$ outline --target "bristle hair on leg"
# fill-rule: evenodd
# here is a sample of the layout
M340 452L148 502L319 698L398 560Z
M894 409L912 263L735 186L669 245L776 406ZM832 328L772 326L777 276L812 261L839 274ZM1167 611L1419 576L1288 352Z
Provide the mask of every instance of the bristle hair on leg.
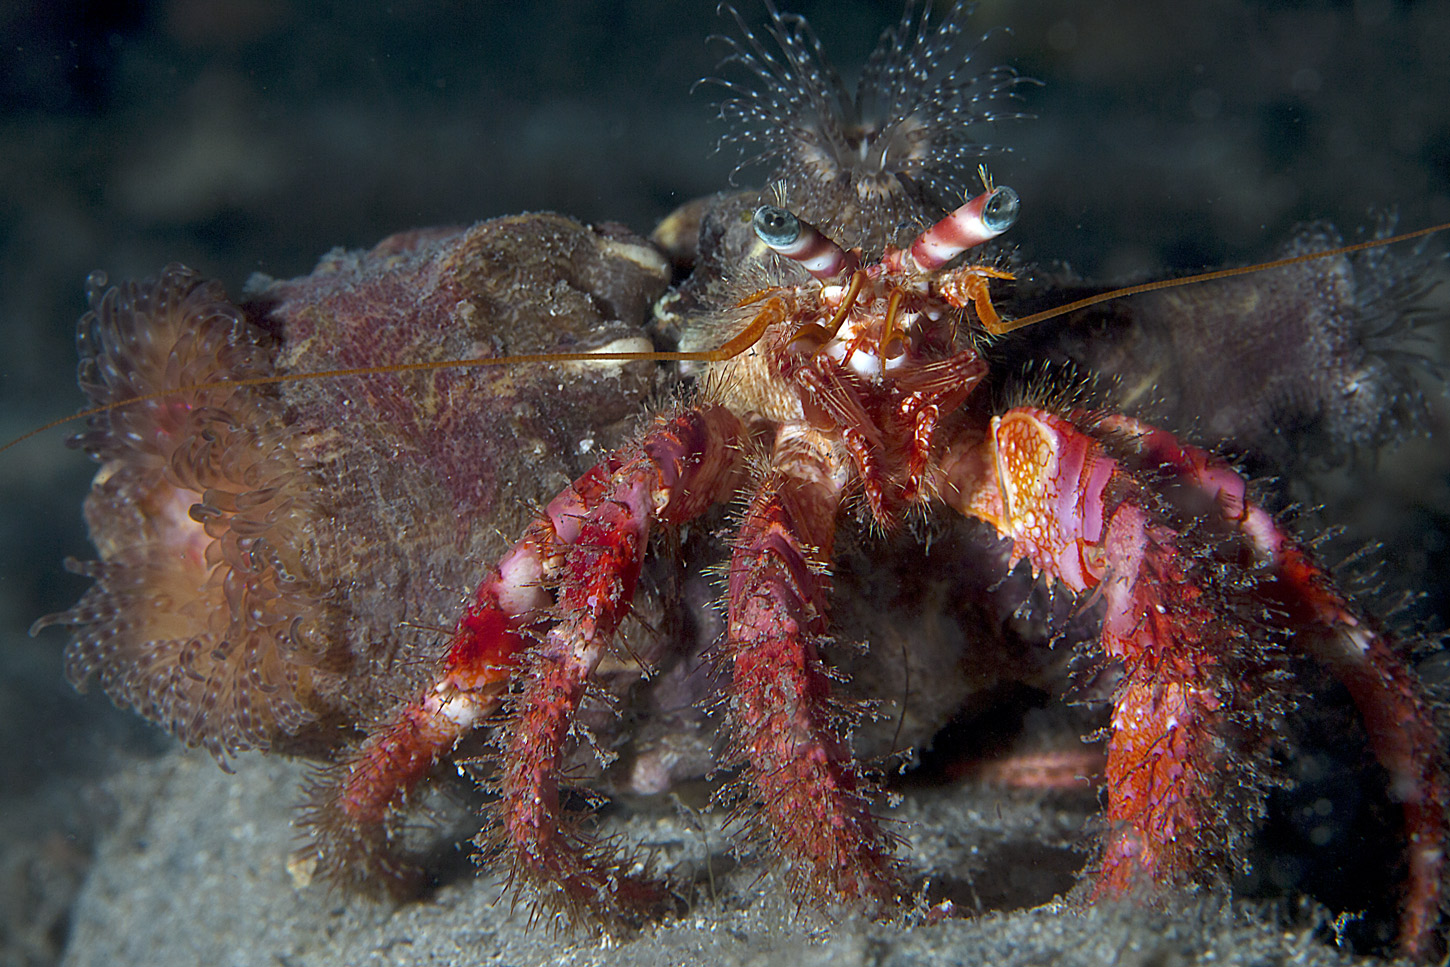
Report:
M337 797L348 768L344 763L316 768L309 776L304 788L304 805L296 822L306 842L294 852L288 867L307 880L317 879L352 892L401 900L416 896L427 878L417 858L405 856L398 850L388 823L360 823L341 808Z

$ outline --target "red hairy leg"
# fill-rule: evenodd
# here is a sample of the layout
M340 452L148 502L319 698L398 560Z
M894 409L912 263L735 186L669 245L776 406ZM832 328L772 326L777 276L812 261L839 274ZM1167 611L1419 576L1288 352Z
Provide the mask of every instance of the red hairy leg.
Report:
M1262 794L1245 787L1224 806L1222 772L1234 765L1220 736L1228 719L1254 715L1252 677L1272 671L1271 653L1224 605L1224 594L1214 589L1213 572L1150 507L1143 485L1106 453L1095 439L1060 415L1022 407L995 418L985 439L958 441L947 450L940 490L957 510L989 522L1013 542L1013 563L1026 556L1034 568L1078 592L1096 590L1105 603L1101 637L1105 652L1123 665L1124 676L1115 698L1107 766L1109 832L1099 872L1099 892L1126 892L1142 880L1179 884L1212 874L1231 859L1235 839L1259 806Z
M827 567L845 475L830 456L829 445L812 440L810 430L792 435L787 429L777 441L771 469L759 485L736 540L729 572L727 650L734 673L729 708L739 758L745 767L739 791L761 809L758 821L798 890L824 904L839 902L875 914L895 906L901 893L890 854L890 844L871 812L868 791L841 730L841 713L832 707L828 678L817 649L826 632Z
M556 557L547 563L546 576L557 583L553 625L523 658L523 685L509 720L500 767L500 792L495 843L510 859L513 878L536 886L540 901L587 914L607 929L629 922L662 897L662 889L609 850L562 823L559 776L575 714L589 679L632 602L651 523L679 525L733 494L738 485L746 432L737 418L723 407L709 406L662 420L638 443L615 453L572 488L582 496L576 509L551 520L557 535Z
M542 515L480 585L464 611L434 682L395 714L390 724L369 736L341 768L324 774L312 794L316 804L305 819L314 839L308 850L321 874L367 887L381 882L401 891L416 881L417 870L388 849L387 817L470 730L488 718L497 708L516 672L521 652L538 645L534 631L555 614L555 600L546 585L556 582L567 590L571 579L570 548L591 537L584 532L589 520L609 515L608 503L623 465L617 456L591 469L547 505ZM662 462L656 474L677 519L686 519L708 506L711 485L728 492L734 471L734 440L740 429L724 411L686 414L657 427L635 450L637 463L653 454ZM630 603L625 595L612 619L616 623ZM620 578L632 588L637 565Z
M568 520L586 500L579 489L588 476L559 496L478 588L459 621L434 683L396 712L389 725L371 734L339 768L324 772L311 794L315 804L304 819L313 840L302 856L311 855L320 874L364 888L382 884L401 892L411 888L419 873L411 863L388 849L387 817L468 732L494 712L514 672L517 656L527 640L524 631L545 615L553 600L543 586L544 562L558 544L555 521Z
M1291 641L1325 664L1347 688L1366 726L1372 750L1391 778L1391 795L1401 803L1409 853L1399 939L1401 951L1417 960L1431 955L1443 896L1450 788L1439 731L1429 699L1393 641L1366 616L1357 614L1326 572L1267 512L1247 499L1246 481L1222 460L1201 449L1180 443L1170 433L1129 418L1113 417L1104 424L1127 435L1150 462L1171 470L1213 499L1224 519L1238 527L1248 538L1260 562L1272 573L1272 583L1260 590L1287 613L1289 625L1301 630Z

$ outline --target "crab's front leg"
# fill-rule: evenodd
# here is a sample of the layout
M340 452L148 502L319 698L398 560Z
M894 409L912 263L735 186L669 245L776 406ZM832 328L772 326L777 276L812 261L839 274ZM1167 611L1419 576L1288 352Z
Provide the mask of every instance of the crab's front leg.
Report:
M1114 416L1105 421L1110 428L1125 435L1148 460L1213 500L1220 516L1244 535L1257 562L1271 574L1258 590L1294 625L1293 647L1325 665L1349 692L1364 722L1372 751L1389 776L1392 797L1400 803L1408 851L1399 940L1401 949L1416 960L1435 953L1434 934L1445 892L1445 853L1450 836L1450 788L1439 725L1430 700L1396 642L1368 616L1358 612L1321 566L1261 507L1248 500L1246 481L1222 460L1201 449L1182 443L1166 432L1128 417Z
M554 521L561 536L558 558L549 565L549 576L558 584L553 625L524 657L524 686L516 700L502 753L496 843L510 860L515 878L533 882L543 902L571 910L583 910L605 926L631 921L660 895L658 887L636 874L610 851L561 821L559 775L573 721L588 682L631 604L651 523L677 526L734 493L746 431L728 409L710 406L661 422L640 444L623 451L595 470L598 496L567 521Z
M435 681L365 741L348 763L320 784L310 822L314 835L313 855L326 873L349 879L379 873L398 877L407 869L387 849L385 824L389 814L470 729L486 719L519 680L503 741L495 831L487 844L507 855L515 881L535 884L542 900L586 912L606 927L629 918L659 891L624 872L619 862L562 823L558 775L574 716L588 680L631 605L651 524L682 524L736 490L746 432L738 419L723 407L707 406L661 420L637 443L609 456L548 504L542 516L480 586L462 618Z
M846 475L828 442L814 439L812 432L786 427L778 436L770 470L760 481L736 540L729 571L727 654L733 667L729 712L742 772L740 793L756 811L757 822L799 893L827 906L839 902L858 911L880 914L894 907L901 894L889 845L870 809L869 788L855 765L843 729L843 712L831 701L829 677L818 653L826 634L826 571Z
M1013 559L1029 558L1034 568L1077 592L1098 589L1105 606L1101 636L1104 651L1123 665L1124 675L1115 699L1107 767L1110 831L1100 870L1102 887L1123 892L1142 875L1160 882L1188 881L1204 870L1222 869L1244 816L1258 807L1252 796L1224 805L1218 775L1227 763L1219 735L1228 716L1253 711L1234 707L1236 698L1253 690L1235 677L1264 675L1244 625L1226 617L1199 556L1184 552L1179 535L1153 512L1140 486L1088 435L1057 414L1021 407L994 419L985 439L949 450L942 493L958 509L989 522L1013 541Z
M1355 615L1326 572L1261 509L1246 499L1244 481L1226 464L1151 427L1118 417L1098 421L1099 431L1117 434L1148 474L1143 478L1107 454L1095 437L1067 417L1024 407L1000 416L982 439L962 438L947 450L941 493L962 512L987 520L1013 541L1013 554L1077 592L1095 590L1104 602L1102 647L1124 667L1115 701L1107 769L1109 834L1099 870L1098 893L1122 893L1143 880L1169 883L1216 879L1236 855L1236 844L1263 806L1262 784L1254 779L1284 704L1273 700L1289 642L1326 664L1354 695L1378 756L1403 803L1411 852L1399 942L1403 952L1419 960L1432 953L1440 900L1446 832L1446 781L1434 715L1408 667L1367 619ZM1208 502L1212 526L1170 521L1169 503L1150 496L1146 484L1175 477Z

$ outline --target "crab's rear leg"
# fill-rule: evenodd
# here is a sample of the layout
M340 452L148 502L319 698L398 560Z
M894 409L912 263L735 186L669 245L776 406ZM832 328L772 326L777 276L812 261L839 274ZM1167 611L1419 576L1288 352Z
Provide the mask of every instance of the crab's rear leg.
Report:
M1221 516L1241 531L1273 578L1260 592L1272 598L1298 632L1292 644L1328 667L1349 693L1365 723L1372 751L1390 778L1392 797L1401 803L1408 852L1399 941L1402 951L1417 960L1433 953L1434 933L1443 900L1450 792L1439 729L1428 697L1394 642L1367 615L1359 614L1321 566L1262 508L1248 500L1246 481L1222 460L1201 449L1183 444L1166 432L1123 416L1106 420L1109 427L1126 435L1153 465L1169 469L1213 500Z
M527 628L545 618L553 600L544 587L544 562L554 553L557 540L552 521L583 499L574 486L561 495L479 586L460 619L435 681L414 699L401 707L386 724L371 733L342 763L319 774L309 795L312 805L302 819L310 840L297 859L321 876L367 890L383 888L399 894L414 890L420 871L390 843L389 818L442 757L447 756L464 736L496 710L514 672L518 655L529 640Z
M513 877L534 883L542 902L587 914L606 927L635 920L643 908L660 898L660 890L604 848L561 820L559 775L574 717L588 681L631 604L651 523L677 526L734 493L744 447L744 427L727 409L713 406L689 411L660 423L637 445L627 448L596 469L600 495L572 521L551 575L557 583L556 622L524 659L526 677L507 728L500 768L500 794L495 841L511 862Z
M1115 701L1108 766L1110 832L1099 872L1098 893L1126 891L1143 878L1172 884L1210 875L1233 859L1235 840L1263 805L1251 766L1230 750L1227 725L1248 738L1268 734L1279 709L1261 698L1273 690L1285 633L1344 680L1365 719L1376 754L1390 773L1404 806L1411 846L1409 882L1401 927L1400 948L1418 959L1430 954L1440 901L1446 801L1443 767L1433 715L1407 667L1366 619L1355 616L1326 573L1260 509L1246 500L1244 481L1222 462L1136 421L1110 417L1101 426L1136 443L1143 467L1160 480L1166 470L1215 501L1221 521L1236 529L1241 540L1196 540L1168 526L1139 481L1080 427L1056 414L1022 407L995 420L985 439L958 441L945 460L943 493L959 510L990 522L1014 541L1014 554L1077 591L1097 589L1105 603L1102 638L1105 652L1123 663L1124 677ZM1283 612L1289 628L1263 627L1264 614ZM1233 548L1248 545L1258 560L1238 560Z
M632 906L658 894L651 886L625 875L616 861L561 823L558 773L577 707L589 678L631 603L651 523L680 524L730 495L737 487L745 429L728 410L710 405L661 420L645 437L593 468L547 505L544 514L478 589L441 664L438 679L364 742L345 768L322 783L310 822L323 871L353 880L379 873L396 878L407 869L386 847L386 819L460 738L497 708L511 682L523 679L503 741L495 837L489 842L508 856L515 880L536 885L542 898L591 914L607 926L630 916Z
M826 634L827 567L845 478L826 444L816 445L809 432L781 431L769 471L759 483L736 540L729 571L727 652L733 673L729 710L737 755L744 769L739 791L757 811L757 822L799 893L822 905L841 903L862 912L881 913L893 908L901 895L889 846L870 809L868 786L855 765L844 732L846 714L831 701L829 678L817 651Z

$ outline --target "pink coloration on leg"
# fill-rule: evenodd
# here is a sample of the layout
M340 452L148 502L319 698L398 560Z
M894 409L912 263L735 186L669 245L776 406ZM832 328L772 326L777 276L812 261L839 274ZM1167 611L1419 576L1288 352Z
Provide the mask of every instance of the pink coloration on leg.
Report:
M1221 791L1216 780L1223 756L1218 734L1225 721L1223 657L1243 647L1246 631L1220 615L1219 602L1198 585L1205 579L1181 553L1176 534L1148 514L1139 488L1093 438L1056 413L1022 408L994 420L987 444L999 517L992 522L1013 541L1013 558L1027 557L1035 569L1079 592L1099 589L1104 603L1102 643L1105 654L1123 664L1124 676L1116 696L1107 764L1109 833L1100 871L1100 891L1124 892L1144 876L1162 883L1193 879L1206 855L1223 862L1236 819L1215 803Z
M1275 602L1298 632L1291 641L1328 667L1350 693L1367 728L1373 753L1391 777L1391 796L1402 804L1406 838L1410 845L1399 940L1402 952L1417 959L1430 952L1444 892L1444 856L1450 834L1450 791L1435 717L1428 698L1395 643L1366 616L1357 613L1321 566L1266 511L1247 500L1247 482L1222 460L1203 450L1180 443L1168 433L1124 416L1106 421L1113 429L1126 433L1152 462L1168 468L1214 499L1224 519L1240 528L1273 579L1261 592Z
M823 575L833 538L841 490L828 469L807 456L795 455L784 470L778 453L775 470L761 484L745 518L732 557L728 592L729 620L727 652L732 663L733 687L729 708L739 756L745 766L740 792L760 809L758 822L797 888L820 903L839 902L878 914L897 905L901 890L890 854L890 845L870 811L869 790L858 771L831 702L829 682L817 650L826 633L826 581Z
M520 871L535 883L560 884L568 901L608 915L606 872L585 884L569 868L579 852L560 842L557 779L558 761L585 683L631 601L651 518L674 524L694 516L733 490L743 429L724 409L712 408L665 421L635 448L592 469L548 504L542 515L478 588L459 621L450 647L441 660L437 680L369 737L341 768L323 773L312 793L315 804L306 819L314 840L309 852L322 874L361 884L380 880L405 889L416 876L408 863L389 849L387 823L391 813L468 732L494 714L525 661L530 672L515 720L501 825Z
M516 876L536 883L545 899L565 908L581 907L609 925L625 918L638 903L620 893L644 889L620 865L592 850L582 838L561 827L559 777L573 720L589 679L632 600L650 525L653 467L643 455L615 471L612 484L581 520L578 540L568 545L559 582L559 622L528 656L525 685L512 720L502 762L499 834Z
M1105 610L1101 638L1105 653L1123 664L1125 674L1115 698L1106 774L1110 791L1107 815L1109 830L1099 873L1098 894L1122 894L1147 881L1184 882L1200 878L1205 859L1212 861L1211 878L1231 860L1229 846L1249 817L1227 814L1222 779L1232 756L1221 736L1229 720L1232 697L1224 662L1241 650L1249 654L1247 630L1222 616L1216 596L1203 593L1201 578L1184 558L1176 535L1151 521L1141 508L1125 503L1110 517L1105 538Z
M566 824L560 804L560 774L576 714L588 682L632 602L651 523L678 525L734 492L744 432L738 420L723 408L706 408L661 421L641 443L612 456L549 506L547 515L556 528L558 558L549 575L556 585L555 624L525 658L524 682L504 739L494 845L508 855L514 881L531 883L540 902L585 915L609 930L632 922L667 896L662 886L651 881L645 868Z
M1115 700L1107 768L1110 830L1099 870L1098 894L1120 894L1142 883L1177 883L1215 879L1233 859L1238 842L1263 807L1256 760L1270 743L1281 709L1262 701L1287 655L1286 640L1327 664L1355 696L1378 757L1394 777L1394 793L1403 801L1412 854L1400 947L1416 957L1429 949L1438 911L1445 828L1446 787L1433 716L1410 671L1367 619L1354 615L1328 575L1262 509L1247 501L1245 482L1221 461L1142 424L1116 417L1094 422L1100 429L1122 434L1138 449L1137 472L1108 455L1094 437L1066 417L1021 407L994 420L986 438L961 440L944 459L943 494L960 511L987 520L1013 541L1013 555L1075 591L1095 591L1103 603L1102 649L1124 669ZM1233 533L1213 535L1214 521L1172 525L1169 504L1148 497L1167 469L1209 498Z
M324 771L313 790L313 806L305 820L313 835L312 854L322 875L359 884L378 880L401 892L410 889L416 874L407 861L388 850L387 820L439 760L451 752L464 735L494 712L514 671L517 655L526 644L524 629L537 622L551 601L542 584L542 549L551 542L550 526L543 520L511 550L478 589L460 619L450 648L441 661L440 678L417 698L402 707L387 726L371 734L338 770Z
M1081 790L1102 785L1105 757L1097 747L1081 748L1061 748L1049 751L996 755L963 763L950 770L949 775L1012 789L1058 792Z
M941 490L948 503L965 513L986 520L1013 541L1011 563L1028 558L1036 572L1044 572L1077 593L1096 587L1104 575L1105 493L1116 466L1096 442L1061 417L1045 411L1019 408L994 419L986 438L949 449ZM1118 549L1129 556L1142 551L1130 541Z

